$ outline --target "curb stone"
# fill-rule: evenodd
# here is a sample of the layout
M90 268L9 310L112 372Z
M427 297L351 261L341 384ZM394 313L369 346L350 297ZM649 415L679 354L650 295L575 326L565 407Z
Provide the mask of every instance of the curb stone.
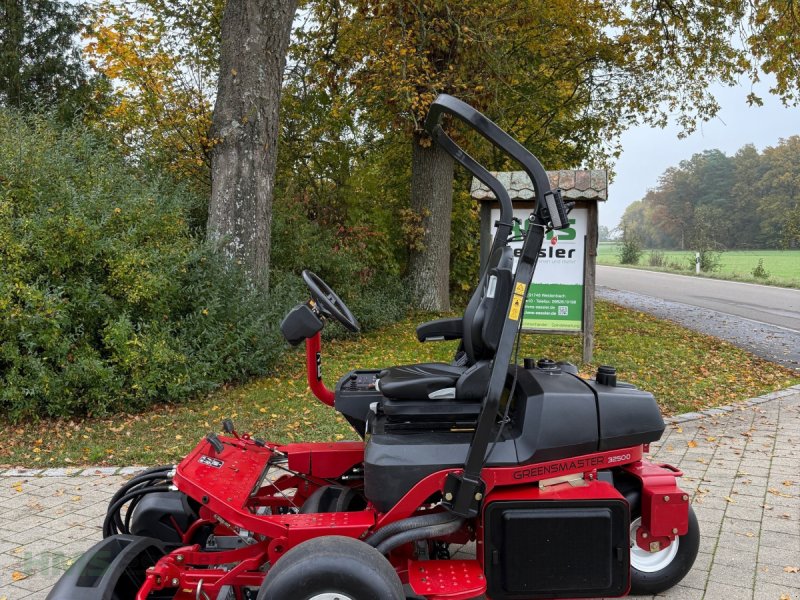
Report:
M20 468L0 469L0 477L48 477L131 476L148 468L143 466L109 467L87 467L31 468ZM787 396L800 391L800 384L778 390L734 404L711 408L701 411L694 411L670 417L664 419L667 425L679 424L700 419L717 416L740 409L761 404Z
M675 416L665 418L664 420L667 425L683 423L709 417L717 416L740 409L757 405L784 397L800 391L800 384L781 389L755 398L748 399L738 403L710 408L705 410L680 414Z

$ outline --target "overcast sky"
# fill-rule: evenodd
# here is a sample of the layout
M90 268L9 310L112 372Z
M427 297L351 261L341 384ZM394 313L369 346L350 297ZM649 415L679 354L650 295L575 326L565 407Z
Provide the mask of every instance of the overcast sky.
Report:
M609 187L608 202L600 204L599 215L600 224L613 228L617 226L626 207L631 203L642 198L647 190L656 186L660 175L668 168L706 149L718 148L730 156L746 143L753 143L760 150L768 146L775 146L780 139L800 134L800 107L785 108L777 98L769 95L767 85L760 84L755 90L764 100L763 107L749 106L744 102L751 88L749 83L735 88L716 86L714 90L721 109L717 118L698 127L697 131L685 139L678 139L679 128L673 126L663 129L639 127L627 131L621 138L623 151L615 167L616 177Z

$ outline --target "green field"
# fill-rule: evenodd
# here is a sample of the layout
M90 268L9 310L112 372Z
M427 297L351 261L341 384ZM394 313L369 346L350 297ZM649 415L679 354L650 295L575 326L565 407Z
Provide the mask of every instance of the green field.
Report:
M720 267L712 273L702 273L705 276L789 287L800 288L800 250L747 250L745 251L726 251L719 254ZM650 261L651 250L645 250L639 262L635 267L656 270L678 272L686 274L694 273L694 252L673 250L655 251L663 252L666 266L653 266ZM598 264L609 265L619 265L618 244L614 242L600 242L598 249ZM767 274L767 277L754 277L753 272L759 264L759 260L763 261L763 267Z

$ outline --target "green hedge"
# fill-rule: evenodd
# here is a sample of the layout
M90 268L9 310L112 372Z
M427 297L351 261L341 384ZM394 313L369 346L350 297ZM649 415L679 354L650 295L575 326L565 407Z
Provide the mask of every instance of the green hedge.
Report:
M227 382L266 372L284 347L277 328L283 313L301 295L296 278L274 277L270 298L250 290L239 274L208 250L187 219L198 206L198 198L164 178L141 176L105 143L78 126L63 131L43 118L24 119L10 112L0 112L0 409L14 420L31 417L97 414L123 409L139 409L154 401L169 401L187 398Z

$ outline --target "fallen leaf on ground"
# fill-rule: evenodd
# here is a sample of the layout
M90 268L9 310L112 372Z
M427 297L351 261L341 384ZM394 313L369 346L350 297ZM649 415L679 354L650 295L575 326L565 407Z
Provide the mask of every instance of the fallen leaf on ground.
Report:
M774 495L786 498L791 498L794 497L790 494L781 493L778 489L774 488L768 488L768 492Z
M18 571L14 571L11 576L13 581L20 581L25 579L29 576L23 573Z
M784 571L788 573L796 573L800 572L800 567L794 566L784 566Z
M690 448L695 448L697 447L697 443L693 440L691 440L687 442L687 446Z

